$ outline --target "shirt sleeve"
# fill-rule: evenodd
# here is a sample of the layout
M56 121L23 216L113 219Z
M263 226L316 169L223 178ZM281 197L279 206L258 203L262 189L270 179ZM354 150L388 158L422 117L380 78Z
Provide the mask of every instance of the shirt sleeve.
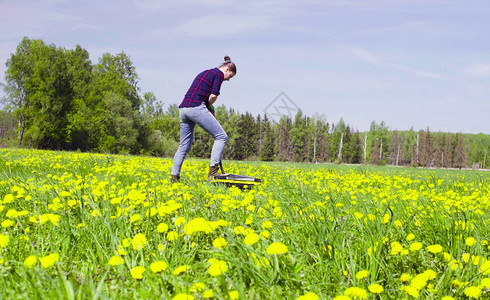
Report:
M224 78L221 76L217 74L216 76L215 74L212 85L211 94L213 94L217 96L220 94L220 88Z

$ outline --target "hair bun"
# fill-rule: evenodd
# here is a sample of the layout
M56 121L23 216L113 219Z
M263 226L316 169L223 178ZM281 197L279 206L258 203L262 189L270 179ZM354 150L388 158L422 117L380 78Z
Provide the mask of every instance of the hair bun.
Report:
M224 59L224 61L231 61L231 58L229 56L225 56Z

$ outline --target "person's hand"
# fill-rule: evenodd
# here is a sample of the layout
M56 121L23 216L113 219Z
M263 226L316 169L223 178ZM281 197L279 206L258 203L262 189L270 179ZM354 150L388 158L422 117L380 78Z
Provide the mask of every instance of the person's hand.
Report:
M215 109L213 105L210 105L208 108L208 109L211 113L212 115L216 117L215 114Z

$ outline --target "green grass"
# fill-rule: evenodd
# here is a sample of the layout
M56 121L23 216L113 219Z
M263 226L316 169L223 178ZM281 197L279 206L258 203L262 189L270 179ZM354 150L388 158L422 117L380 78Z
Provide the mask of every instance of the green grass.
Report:
M413 278L429 270L436 272L417 291L421 298L436 299L446 296L466 298L472 287L479 288L482 300L490 295L485 279L488 275L490 204L490 173L474 171L412 169L385 167L226 161L226 172L260 177L264 181L258 188L243 192L206 182L208 160L188 159L184 165L181 183L172 185L169 181L172 160L159 158L29 150L0 149L0 223L10 219L14 225L0 227L0 234L9 238L8 244L0 250L0 298L61 298L76 299L99 298L174 298L180 293L200 299L205 296L204 290L212 291L215 299L229 299L235 290L241 299L295 299L311 291L322 300L350 293L352 286L363 289L367 299L411 299L404 286L417 286L415 281L401 282L404 272ZM197 218L213 221L224 220L226 224L208 232L185 233L186 224ZM39 262L30 268L24 264L30 254L42 258L52 253L59 253L59 260L45 269ZM225 261L229 269L221 275L212 277L208 272L211 258ZM245 243L245 235L236 232L239 226L262 237L253 246ZM283 254L267 254L267 247L274 242L285 244L289 250ZM163 222L180 236L172 241L156 229ZM144 234L147 242L143 249L132 249L131 240L138 234ZM162 273L152 273L150 264L159 260L169 265ZM116 267L107 263L124 247L123 263ZM137 266L146 267L141 280L133 278L130 271ZM385 290L378 295L368 291L368 286L377 283ZM213 247L213 240L223 237L228 245L222 249ZM189 271L177 275L172 272L181 265L189 265ZM48 213L59 217L59 222L41 221ZM430 253L429 245L442 245L442 253ZM166 206L178 203L181 207L170 213L164 212ZM421 250L409 250L414 241L422 244ZM366 278L356 278L360 270L370 271ZM12 211L28 211L25 215L12 217ZM185 217L184 225L174 224L178 217ZM192 287L197 283L204 285L203 291ZM469 237L476 239L470 247L466 242ZM140 215L141 221L130 222L135 215ZM264 222L272 224L271 228L263 228ZM125 238L131 244L124 248ZM406 240L411 233L414 240Z

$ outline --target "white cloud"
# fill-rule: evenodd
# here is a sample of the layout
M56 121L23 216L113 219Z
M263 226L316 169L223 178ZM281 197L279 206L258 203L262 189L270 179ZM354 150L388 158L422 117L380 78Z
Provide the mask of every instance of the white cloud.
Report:
M349 45L341 44L337 45L347 50L348 52L364 61L375 64L379 63L382 61L378 57L369 51L365 49Z
M222 37L251 32L265 28L273 24L271 20L264 16L241 16L223 15L221 16L209 16L200 18L192 19L179 26L177 30L183 34L190 37Z
M420 77L438 79L442 79L446 77L442 75L434 72L416 68L408 67L402 63L395 63L389 62L386 58L382 59L383 56L372 53L372 52L362 48L350 45L342 44L337 44L337 46L344 48L347 52L360 59L364 61L380 67L389 68L387 69L395 70L404 71L417 76Z
M490 63L476 63L474 64L473 64L464 69L464 72L469 75L480 77L489 77L490 75Z

